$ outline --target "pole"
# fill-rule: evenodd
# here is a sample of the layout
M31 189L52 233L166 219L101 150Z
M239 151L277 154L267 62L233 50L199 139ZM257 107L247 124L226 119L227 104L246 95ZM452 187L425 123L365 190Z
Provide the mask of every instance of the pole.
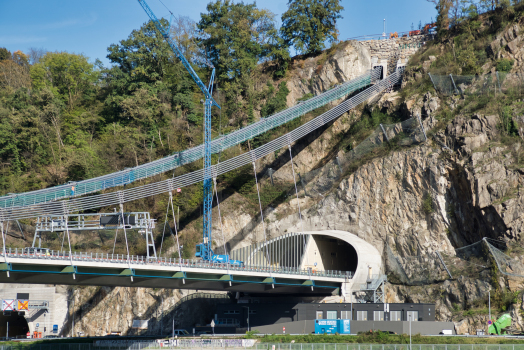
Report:
M409 325L410 341L410 350L412 350L412 344L411 329L411 323L412 315L409 315Z
M247 307L248 309L248 331L250 331L250 314L249 307Z
M488 300L489 316L489 320L491 320L491 310L490 295L490 289L488 292Z
M7 323L6 335L6 339L7 341L9 337L8 337L9 323L8 321Z

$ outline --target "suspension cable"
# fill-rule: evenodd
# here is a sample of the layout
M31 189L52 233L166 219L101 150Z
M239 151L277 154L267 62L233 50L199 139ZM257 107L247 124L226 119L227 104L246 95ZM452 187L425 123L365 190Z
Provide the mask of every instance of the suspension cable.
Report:
M294 185L296 194L298 210L299 214L299 218L301 226L303 245L304 249L304 253L303 253L306 257L306 262L309 266L308 259L308 255L306 251L306 243L304 229L302 216L298 193L294 168L294 167L291 144L289 144L288 147L290 155L290 158L293 176L294 181Z
M8 263L7 262L6 247L5 233L4 230L4 223L3 221L1 222L0 223L1 230L3 242L3 248L4 262Z
M263 213L261 202L260 194L257 177L256 168L256 164L253 156L253 161L252 161L254 172L254 173L256 184L258 199L260 211L262 224L263 225L264 239L264 244L266 248L266 257L269 265L270 273L270 277L272 274L272 261L270 260L268 248L266 230ZM249 146L249 141L248 144ZM251 154L251 149L250 152Z
M67 211L65 216L64 214L64 218L66 230L68 240L69 252L70 259L71 265L73 265L72 252L71 245L71 241L68 226L68 216ZM75 278L74 275L73 273L73 278Z
M161 255L163 244L165 233L165 231L167 223L169 210L170 202L168 202L166 210L166 216L163 229L162 236L161 244L159 254L160 258L161 256Z
M219 216L220 228L223 241L224 254L226 254L227 256L228 253L226 249L226 242L223 230L222 218L220 208L219 199L218 195L217 186L216 177L213 177L214 186L216 195L217 203L218 214ZM229 260L227 265L228 273L229 275L229 267L230 263Z
M174 222L176 237L177 248L178 248L179 259L182 259L179 241L178 234L178 230L176 221L176 217L174 211L173 199L172 192L169 192L169 195ZM173 233L170 226L169 226L171 233L172 235Z
M127 260L129 267L131 266L130 263L130 256L128 243L127 236L125 219L124 214L123 205L121 202L120 206L122 219L123 223L123 227L125 238L126 247L127 253Z

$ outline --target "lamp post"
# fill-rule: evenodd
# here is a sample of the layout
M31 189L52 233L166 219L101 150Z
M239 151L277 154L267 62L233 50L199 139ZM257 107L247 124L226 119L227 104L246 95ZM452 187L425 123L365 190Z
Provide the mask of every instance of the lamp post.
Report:
M248 312L247 323L248 333L250 330L250 316L249 307L247 306L242 306L242 308L247 308Z
M412 315L408 315L409 323L409 327L410 343L410 350L412 350L412 345L411 330L411 325Z

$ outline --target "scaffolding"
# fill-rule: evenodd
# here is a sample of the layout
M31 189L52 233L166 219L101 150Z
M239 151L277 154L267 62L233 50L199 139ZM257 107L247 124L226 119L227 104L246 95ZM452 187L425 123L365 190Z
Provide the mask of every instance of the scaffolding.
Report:
M116 212L114 213L80 214L74 214L59 216L48 216L38 217L32 247L33 248L41 248L41 232L56 232L75 231L98 230L138 229L140 234L144 234L146 239L147 253L147 259L153 258L156 259L156 252L153 235L153 230L156 225L155 219L150 219L150 212L131 212L123 214L124 219L122 220L122 213ZM150 249L154 253L150 257ZM38 247L35 246L36 244L38 238Z

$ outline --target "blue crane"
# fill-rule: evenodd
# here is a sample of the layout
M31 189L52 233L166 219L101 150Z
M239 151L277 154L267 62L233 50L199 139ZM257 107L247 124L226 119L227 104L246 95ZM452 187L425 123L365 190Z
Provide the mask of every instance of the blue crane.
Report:
M214 254L212 247L212 200L213 196L211 166L211 110L213 105L221 109L219 105L212 97L215 69L209 62L208 64L212 70L210 81L207 86L203 83L181 51L169 34L170 27L166 27L162 25L145 0L138 0L139 3L155 25L158 30L167 42L175 54L181 61L191 76L205 96L204 131L204 170L203 193L203 243L196 245L196 257L199 257L206 261L211 261L219 263L227 263L235 265L242 265L243 263L239 261L230 259L228 255L222 255Z

